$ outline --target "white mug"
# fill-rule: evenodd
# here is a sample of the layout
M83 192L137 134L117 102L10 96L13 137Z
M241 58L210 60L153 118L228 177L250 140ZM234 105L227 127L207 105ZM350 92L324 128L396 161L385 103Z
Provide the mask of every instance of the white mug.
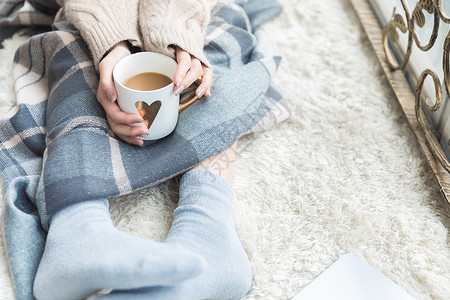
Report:
M173 89L174 85L173 80L177 67L176 61L165 55L153 52L140 52L128 56L120 60L115 66L113 72L114 83L118 94L118 104L121 110L127 113L139 114L138 107L145 112L144 119L148 124L149 135L142 137L145 140L156 140L164 137L168 135L175 129L178 119L178 114L186 107L198 99L195 96L179 105L179 95L175 95ZM152 72L162 74L170 78L172 82L164 87L154 90L145 91L130 89L123 84L127 79L135 75L146 72ZM135 125L138 126L148 126L143 122Z

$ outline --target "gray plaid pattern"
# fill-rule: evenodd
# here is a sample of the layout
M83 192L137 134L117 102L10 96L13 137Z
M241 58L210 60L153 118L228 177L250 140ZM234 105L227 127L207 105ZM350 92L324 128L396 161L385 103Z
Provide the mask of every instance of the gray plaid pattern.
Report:
M5 39L10 37L16 33L21 33L34 34L49 30L54 18L54 16L58 9L58 7L55 0L32 0L24 2L23 0L5 0L0 2L0 49L1 47L1 42Z
M3 224L4 235L16 292L20 299L32 298L31 286L44 242L44 230L52 213L80 201L104 198L129 192L162 182L191 168L203 160L227 149L244 134L252 130L263 130L286 118L289 110L282 104L280 95L270 84L280 60L274 53L267 35L257 25L277 14L282 10L274 0L253 0L236 4L221 2L214 8L211 22L207 30L205 53L214 67L215 81L211 98L198 100L181 114L175 132L157 142L141 148L123 142L115 137L108 126L103 109L96 100L98 77L86 45L71 25L61 22L55 25L59 30L33 36L16 53L13 70L15 80L16 104L0 122L0 163L6 202ZM22 24L20 19L32 21L24 25L37 24L56 10L48 1L34 1L40 10L24 1L3 1L0 7L0 28L5 24ZM30 242L38 249L30 252ZM24 252L30 254L27 258L18 254ZM25 11L29 11L29 18L24 17Z

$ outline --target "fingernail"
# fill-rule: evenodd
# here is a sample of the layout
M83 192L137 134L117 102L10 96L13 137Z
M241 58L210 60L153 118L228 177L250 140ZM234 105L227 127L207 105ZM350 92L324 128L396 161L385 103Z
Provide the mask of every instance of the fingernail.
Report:
M206 90L205 88L202 88L199 92L197 96L199 97L199 98L203 96Z
M113 91L109 91L107 95L108 99L110 102L114 102L116 100L115 97L115 96Z
M136 141L136 145L139 146L143 146L144 142L143 140L138 140L140 141Z
M180 86L182 84L183 78L181 75L178 79L177 84L176 82L176 86Z
M177 96L184 90L184 86L180 86L175 92L176 97Z

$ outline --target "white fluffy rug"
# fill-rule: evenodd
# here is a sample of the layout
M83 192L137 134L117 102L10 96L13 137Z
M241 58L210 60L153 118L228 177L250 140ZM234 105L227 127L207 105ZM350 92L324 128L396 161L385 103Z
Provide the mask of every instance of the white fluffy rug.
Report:
M285 9L283 14L265 26L273 38L283 58L276 82L293 109L293 118L270 131L247 138L241 144L237 160L234 184L236 193L235 218L237 229L250 259L254 271L253 288L245 299L290 299L341 256L349 252L359 255L418 299L450 299L450 207L445 202L401 110L388 86L374 55L348 0L280 0ZM151 239L163 239L168 232L177 195L177 181L173 181L112 201L111 211L118 228ZM13 100L11 85L10 65L14 49L24 39L16 38L7 43L5 49L0 51L0 96L1 114L5 113ZM0 299L14 299L2 246L0 248Z

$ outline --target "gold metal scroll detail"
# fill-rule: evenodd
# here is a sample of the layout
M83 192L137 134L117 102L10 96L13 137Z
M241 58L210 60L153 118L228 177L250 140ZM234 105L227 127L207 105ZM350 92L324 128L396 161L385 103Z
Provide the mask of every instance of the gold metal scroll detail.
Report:
M383 42L383 46L387 62L390 68L395 70L402 69L406 66L410 58L413 42L414 41L417 47L425 52L432 48L437 40L440 21L450 24L450 17L444 12L442 2L447 0L418 0L412 14L405 0L400 0L405 14L406 22L402 15L397 13L395 7L391 19L388 24L384 27L382 36ZM417 83L415 94L415 113L420 129L431 152L439 161L446 171L450 173L450 163L443 153L440 146L433 137L433 133L427 124L423 111L423 107L432 112L437 111L441 106L443 95L441 81L433 70L427 69L422 72ZM397 29L404 33L408 33L408 38L407 49L402 62L397 64L395 57L389 47L389 41L397 43L399 38ZM450 30L444 42L443 53L443 61L444 83L448 95L450 95ZM436 101L434 105L430 105L423 100L421 96L424 82L429 75L434 81ZM427 20L424 11L433 16L433 29L428 43L424 45L418 36L416 29L416 25L421 28L425 26Z

